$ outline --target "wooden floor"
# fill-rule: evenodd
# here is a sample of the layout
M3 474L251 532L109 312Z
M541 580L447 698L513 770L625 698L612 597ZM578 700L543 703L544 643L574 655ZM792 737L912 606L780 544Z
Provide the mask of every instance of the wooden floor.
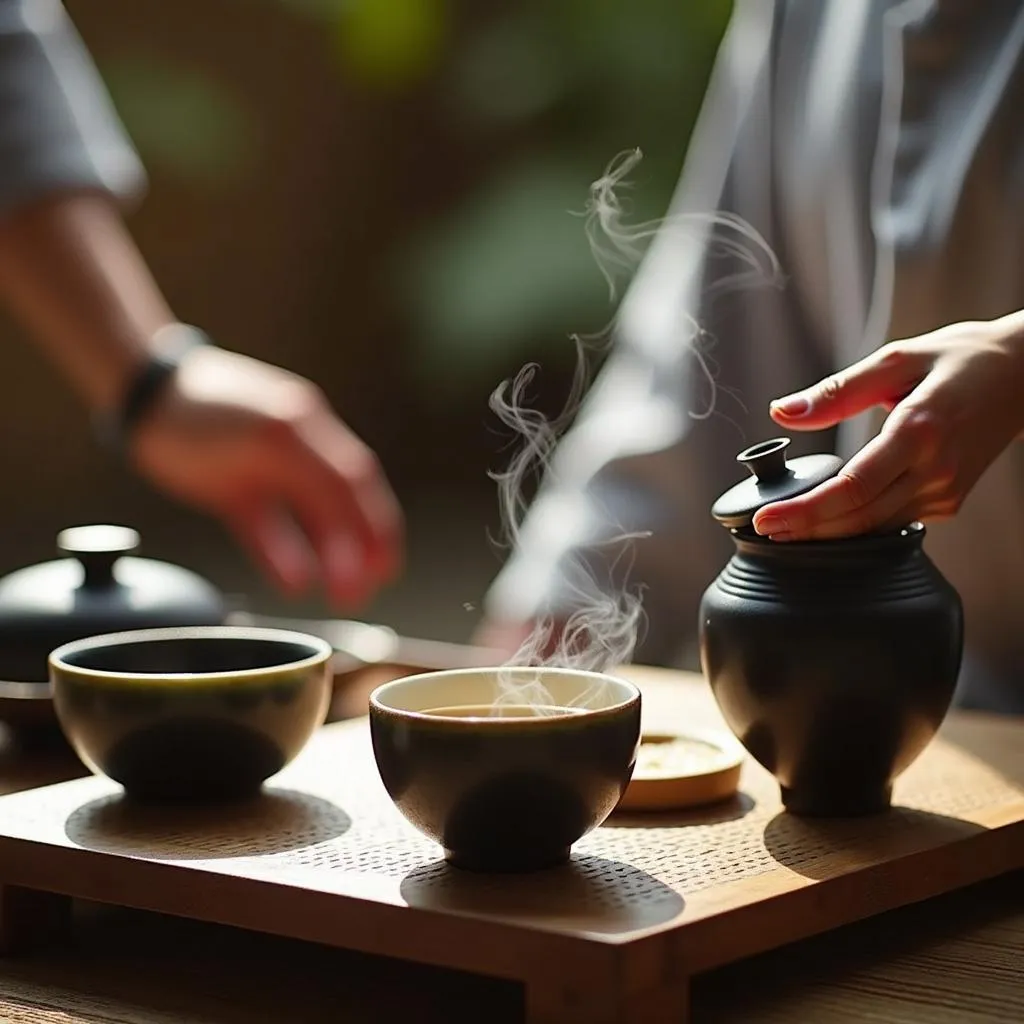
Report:
M779 950L699 978L693 994L694 1021L703 1024L959 1024L1019 1024L1024 1020L1024 872L1014 876L877 918L822 937Z

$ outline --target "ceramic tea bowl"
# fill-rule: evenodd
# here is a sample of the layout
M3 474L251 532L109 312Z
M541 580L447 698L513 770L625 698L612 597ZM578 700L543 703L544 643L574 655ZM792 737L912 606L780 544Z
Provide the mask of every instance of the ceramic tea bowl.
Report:
M52 651L48 661L56 714L66 737L88 768L121 784L129 796L152 800L195 801L249 796L297 755L326 717L331 694L330 645L318 638L291 631L243 627L201 626L124 632L72 641Z
M448 863L477 871L516 872L543 869L567 861L572 844L607 819L630 783L640 741L640 692L630 683L604 674L548 668L448 670L406 677L380 686L370 696L370 725L375 758L384 786L399 810L415 827L442 847Z

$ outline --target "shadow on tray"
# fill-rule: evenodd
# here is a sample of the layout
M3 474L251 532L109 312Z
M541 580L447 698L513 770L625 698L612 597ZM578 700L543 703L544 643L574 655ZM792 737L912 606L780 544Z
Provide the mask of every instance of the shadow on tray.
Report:
M519 875L476 874L448 866L443 860L413 870L401 881L400 894L410 907L526 921L535 926L608 934L621 934L662 924L676 918L684 909L684 900L677 892L647 873L625 863L591 855L575 855L569 863L556 868Z
M763 837L766 849L779 864L805 877L818 880L836 877L855 866L860 867L933 848L986 831L983 826L959 819L906 807L894 806L887 812L862 818L828 819L799 818L781 811L766 824Z
M120 794L94 800L77 808L65 821L65 835L76 845L92 850L166 860L200 860L280 854L321 843L345 834L352 821L342 809L322 798L289 789L266 787L258 796L241 802L225 804L156 806L134 802Z

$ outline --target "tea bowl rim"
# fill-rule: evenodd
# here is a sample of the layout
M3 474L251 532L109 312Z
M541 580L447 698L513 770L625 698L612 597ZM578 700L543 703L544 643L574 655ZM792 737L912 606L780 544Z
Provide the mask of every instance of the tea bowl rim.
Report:
M642 693L636 684L613 673L593 670L565 668L554 666L508 666L491 665L419 672L380 684L369 695L368 706L372 714L436 726L442 725L457 728L507 728L511 725L531 728L560 727L570 722L580 726L599 718L621 714L641 702ZM627 696L613 704L597 708L585 708L546 715L515 716L511 715L489 716L442 715L397 707L383 702L389 690L398 691L425 681L497 673L504 671L520 674L540 672L555 675L610 682L626 691Z
M70 641L52 650L47 658L51 674L55 672L83 681L99 683L106 682L146 686L169 682L197 687L219 682L242 681L250 682L278 676L282 673L306 670L329 662L334 653L332 645L322 638L299 631L267 627L236 625L197 625L181 627L160 627L103 633ZM126 646L133 643L146 643L173 640L207 640L249 640L298 645L313 649L313 653L304 657L259 667L207 672L173 672L119 671L81 666L70 663L65 658L78 653Z

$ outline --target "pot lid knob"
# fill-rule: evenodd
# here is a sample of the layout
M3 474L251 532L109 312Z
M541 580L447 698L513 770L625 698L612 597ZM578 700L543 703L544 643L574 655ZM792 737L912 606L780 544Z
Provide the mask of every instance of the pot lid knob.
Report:
M791 471L787 465L786 450L791 443L789 438L780 438L758 444L744 450L737 457L736 461L747 468L756 480L767 483L776 482L790 475Z
M740 482L720 496L711 508L712 516L724 526L735 529L750 525L756 512L765 505L805 493L836 474L843 464L843 460L835 455L823 454L810 455L787 461L786 450L791 442L789 438L775 438L749 447L736 456L736 461L748 469L752 476Z
M58 533L57 544L59 551L78 560L84 571L84 587L106 587L114 584L113 567L120 558L137 550L140 544L140 534L133 529L115 525L96 524L68 528Z

